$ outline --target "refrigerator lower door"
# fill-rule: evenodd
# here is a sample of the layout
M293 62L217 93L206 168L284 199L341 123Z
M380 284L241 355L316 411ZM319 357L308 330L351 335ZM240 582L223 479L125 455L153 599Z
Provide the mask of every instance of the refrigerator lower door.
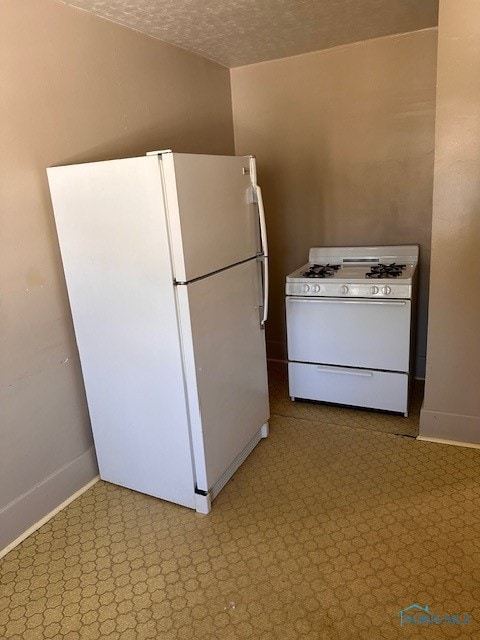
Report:
M178 285L177 290L191 425L197 489L208 492L249 444L269 418L269 410L265 342L265 335L261 325L262 301L261 263L253 259L187 285Z

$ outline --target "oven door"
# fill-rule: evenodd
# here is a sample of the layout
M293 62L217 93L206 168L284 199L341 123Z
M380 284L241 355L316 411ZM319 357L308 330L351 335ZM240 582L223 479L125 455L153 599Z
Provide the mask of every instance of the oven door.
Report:
M388 300L349 298L320 298L286 297L288 357L290 361L335 365L403 372L408 372L409 368L411 306L410 300Z

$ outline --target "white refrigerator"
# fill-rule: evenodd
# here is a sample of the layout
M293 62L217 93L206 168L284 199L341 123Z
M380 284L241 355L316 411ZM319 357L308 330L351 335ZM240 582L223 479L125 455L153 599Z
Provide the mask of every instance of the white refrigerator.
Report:
M267 314L268 286L268 257L264 213L254 158L173 153L165 150L140 157L49 168L48 178L101 479L207 513L212 501L262 437L268 436L269 410L264 327Z

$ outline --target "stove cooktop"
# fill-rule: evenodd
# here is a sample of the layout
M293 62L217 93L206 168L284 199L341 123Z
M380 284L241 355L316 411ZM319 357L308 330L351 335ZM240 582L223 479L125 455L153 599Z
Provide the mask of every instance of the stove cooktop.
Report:
M341 264L332 265L328 264L324 265L314 264L309 266L309 267L306 271L302 273L302 277L315 278L325 278L334 276L335 272L341 268Z
M299 280L320 279L325 281L344 282L368 283L374 280L385 280L406 281L410 280L417 265L407 265L403 264L401 269L396 266L379 264L369 265L362 264L358 265L350 264L337 265L336 269L331 268L331 266L307 263L287 277L287 282L295 279Z
M418 245L402 245L394 247L314 247L309 252L310 261L287 277L286 291L287 295L320 296L338 296L374 298L382 297L401 298L411 297L413 279L415 274L418 258Z
M392 279L401 277L407 266L406 264L399 264L394 262L389 264L380 263L371 265L367 271L363 271L366 267L362 266L358 267L356 272L354 273L351 265L347 267L340 264L310 264L307 269L300 274L302 278L321 278L323 279L336 277L337 273L339 277L351 275L357 279L362 276L362 271L365 278L374 279L388 278Z

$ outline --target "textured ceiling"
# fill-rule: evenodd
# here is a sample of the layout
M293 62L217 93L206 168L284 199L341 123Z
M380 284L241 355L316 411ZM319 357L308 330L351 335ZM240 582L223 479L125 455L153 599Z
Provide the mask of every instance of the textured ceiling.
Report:
M343 44L436 26L438 19L438 0L63 0L68 4L82 9L206 57L228 67L234 67L324 49Z

